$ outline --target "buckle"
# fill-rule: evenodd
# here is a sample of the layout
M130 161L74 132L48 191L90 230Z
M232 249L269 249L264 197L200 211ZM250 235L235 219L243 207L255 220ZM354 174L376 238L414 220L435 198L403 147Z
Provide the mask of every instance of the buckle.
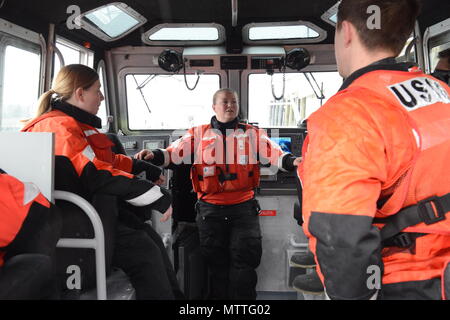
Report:
M413 242L413 241L409 233L403 232L404 233L400 233L392 238L392 243L393 241L394 246L404 248L408 248L412 246Z
M420 217L425 224L428 225L436 223L445 219L445 214L439 197L434 196L434 197L429 198L418 202L417 207L418 205L418 212ZM434 204L434 211L432 204Z

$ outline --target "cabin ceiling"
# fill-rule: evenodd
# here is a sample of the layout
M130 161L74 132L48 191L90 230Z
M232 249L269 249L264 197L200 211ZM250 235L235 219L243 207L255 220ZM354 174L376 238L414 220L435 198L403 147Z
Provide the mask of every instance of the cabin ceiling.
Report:
M214 22L223 25L227 31L227 36L232 31L231 20L231 0L120 0L148 19L148 23L123 38L113 42L104 42L93 35L83 30L72 31L67 28L65 22L69 15L66 11L69 5L78 5L83 13L84 12L112 2L103 0L98 1L86 0L4 0L3 5L0 9L0 17L45 35L48 31L48 23L54 23L58 34L71 40L80 43L87 40L99 49L106 49L127 45L142 45L141 34L156 25L163 23L177 23ZM322 14L338 1L335 0L238 0L238 30L248 23L257 22L267 22L305 20L313 23L327 31L328 36L322 43L328 44L333 43L334 27L319 18ZM448 18L450 10L450 0L423 0L423 10L419 21L423 30L428 26Z

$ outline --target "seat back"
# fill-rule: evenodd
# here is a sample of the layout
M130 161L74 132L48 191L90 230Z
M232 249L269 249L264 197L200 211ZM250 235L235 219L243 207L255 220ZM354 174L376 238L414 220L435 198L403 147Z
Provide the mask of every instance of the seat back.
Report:
M43 195L53 203L54 177L54 133L36 132L29 133L27 132L0 132L0 148L1 152L0 161L0 167L9 174L24 182L32 182L38 187Z

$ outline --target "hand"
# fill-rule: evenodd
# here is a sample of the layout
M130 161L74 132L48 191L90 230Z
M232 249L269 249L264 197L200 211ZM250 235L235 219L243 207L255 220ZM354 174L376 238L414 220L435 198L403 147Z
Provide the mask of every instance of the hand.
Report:
M159 185L163 185L165 182L166 181L164 175L160 175L159 179L153 182L154 184Z
M154 157L154 155L152 151L145 149L142 150L136 154L134 156L135 159L144 160L152 160Z
M171 205L163 215L161 219L160 218L160 222L165 222L169 220L172 215L172 212L173 210Z
M298 166L301 162L302 161L302 157L298 157L294 160L293 164L294 166Z

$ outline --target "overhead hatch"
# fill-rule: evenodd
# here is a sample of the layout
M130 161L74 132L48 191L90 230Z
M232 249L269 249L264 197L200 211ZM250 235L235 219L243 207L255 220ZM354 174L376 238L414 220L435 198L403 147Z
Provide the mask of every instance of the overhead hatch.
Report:
M81 27L101 39L108 42L117 40L125 36L147 22L147 19L125 4L120 2L116 2L91 10L80 15Z

